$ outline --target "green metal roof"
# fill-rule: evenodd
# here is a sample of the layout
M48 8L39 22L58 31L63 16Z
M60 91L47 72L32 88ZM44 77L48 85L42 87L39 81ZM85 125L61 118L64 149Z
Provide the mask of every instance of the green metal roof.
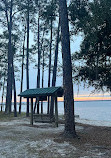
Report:
M19 96L26 98L35 98L41 96L55 96L62 97L63 95L63 88L61 87L49 87L47 88L43 88L31 89L25 90L25 91L20 93Z

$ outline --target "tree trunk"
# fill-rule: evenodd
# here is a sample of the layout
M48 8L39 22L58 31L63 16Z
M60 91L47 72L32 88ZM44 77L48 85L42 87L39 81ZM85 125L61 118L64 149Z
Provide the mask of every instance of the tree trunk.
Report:
M50 48L49 61L49 66L48 79L48 87L50 87L50 83L51 75L51 59L52 45L52 29L53 25L52 24L53 22L51 17L51 30L50 43ZM50 106L49 108L50 97L48 97L48 101L47 114L49 114L49 110Z
M43 42L44 36L45 31L44 29L43 35L41 47L41 50L43 51L43 55L42 59L43 57L42 64L42 89L44 86L44 65L45 67L44 58L44 50L42 50L43 43L44 41ZM43 114L43 101L41 101L41 114Z
M3 109L3 101L4 95L5 83L6 80L4 76L3 88L2 91L2 97L1 108L1 112Z
M39 14L38 17L38 69L37 82L37 88L40 88L40 55L41 57L40 50L40 32L39 19ZM37 98L37 112L39 115L39 98Z
M23 88L23 77L24 65L24 61L25 47L25 43L26 29L26 25L25 27L24 37L23 46L23 50L22 61L22 65L21 78L21 85L20 94L22 92ZM19 114L21 114L21 107L22 97L20 97L19 111Z
M55 53L54 64L53 71L52 84L52 88L54 86L55 88L56 82L57 68L58 52L59 38L59 33L60 23L59 21L58 28L57 35L56 44ZM52 120L54 113L54 97L51 97L51 102L50 113L50 117Z
M63 79L64 93L64 97L65 115L65 129L64 133L68 138L68 136L75 137L76 135L75 128L74 111L74 106L73 91L72 74L72 67L71 60L70 45L69 28L68 20L68 16L66 0L59 0L59 6L60 16L61 34L62 45L63 61Z
M43 57L42 70L42 89L44 86L44 49L43 51ZM41 101L41 112L43 115L43 101Z
M16 86L15 81L14 70L14 66L12 61L12 80L14 93L14 117L17 117L17 113L16 102Z
M39 23L40 23L40 19L38 14L38 72L37 72L37 88L40 88L40 56L42 55L40 54L40 26ZM36 104L37 104L37 112L39 114L39 98L36 98L36 101L35 101L35 106L34 106L34 114L36 109ZM39 14L39 13L38 13Z
M10 5L11 3L10 8L10 22L7 17L9 16L7 16L7 12L6 10L6 15L8 26L9 39L8 46L8 71L7 76L8 74L7 79L7 87L6 102L6 113L9 113L10 115L11 111L11 107L12 95L12 45L11 47L12 43L11 39L12 35L12 14L13 0L11 0ZM6 5L7 7L7 4Z
M29 89L29 0L26 2L28 2L27 11L27 53L26 66L26 71L27 85L27 89ZM26 115L28 118L29 114L29 98L27 98L27 110Z

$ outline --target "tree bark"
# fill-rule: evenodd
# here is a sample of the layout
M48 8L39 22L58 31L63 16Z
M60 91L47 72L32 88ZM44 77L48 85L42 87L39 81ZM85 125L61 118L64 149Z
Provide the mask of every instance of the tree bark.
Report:
M44 29L43 35L41 47L42 52L43 51L42 64L42 89L44 86L44 65L45 67L44 58L44 49L42 49L43 44L44 40L43 42L44 36L45 31ZM41 101L41 114L43 114L43 101Z
M14 93L14 117L17 117L17 110L16 105L17 107L16 102L16 86L15 81L14 70L14 66L12 61L12 80Z
M25 43L26 29L26 25L25 27L24 37L23 46L23 50L22 61L22 65L21 78L21 83L20 94L22 92L23 88L23 79L24 65L24 61L25 47ZM19 104L20 102L19 107L19 114L21 114L21 107L22 97L20 97L20 101Z
M37 33L38 39L37 38L38 42L38 65L37 78L37 88L40 88L40 60L41 56L40 49L40 23L39 25L40 21L39 12L38 14L38 35ZM37 104L37 112L39 115L39 98L36 98L34 109L34 113L35 113L36 107Z
M43 63L42 68L42 89L44 86L44 49L43 51L43 61L42 65ZM43 114L43 101L41 101L41 114Z
M3 103L4 95L5 83L6 80L4 76L3 88L2 91L2 97L1 108L1 112L3 109Z
M39 14L38 17L38 69L37 82L37 88L40 88L40 55L41 57L40 50L40 32L39 19ZM39 115L39 98L37 98L37 112Z
M50 43L50 48L49 61L49 66L48 79L48 87L50 87L51 73L51 60L52 46L52 32L53 22L51 17L51 30ZM50 97L48 97L48 101L47 114L49 114L49 110L50 108L49 104L50 100Z
M58 25L57 35L56 44L55 53L54 64L53 71L52 84L52 88L54 86L55 88L56 82L57 68L58 52L59 39L59 35L60 21ZM50 118L52 119L54 115L54 97L51 97L51 101L50 114Z
M12 45L11 47L12 43L12 39L11 41L12 35L12 14L13 0L11 0L10 5L10 22L8 19L8 14L6 9L6 14L8 29L9 36L8 49L8 66L7 81L7 87L6 102L6 113L10 113L9 114L11 113L11 108L12 94ZM6 7L7 10L7 3L5 3Z
M63 62L63 79L64 93L64 97L65 115L65 129L64 134L68 137L75 137L76 135L75 128L74 111L74 106L73 91L72 74L72 67L71 60L70 45L69 28L68 20L68 16L66 0L59 0L60 21L61 29L61 36L62 44Z
M27 89L29 89L29 0L27 0L28 4L27 9L27 53L26 66L26 71L27 85ZM27 98L27 110L26 115L28 118L29 114L29 98Z

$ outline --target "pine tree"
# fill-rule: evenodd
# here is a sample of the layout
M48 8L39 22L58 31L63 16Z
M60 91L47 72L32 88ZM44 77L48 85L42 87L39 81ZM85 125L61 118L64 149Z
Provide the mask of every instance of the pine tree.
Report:
M63 78L64 94L64 98L65 116L65 129L64 134L68 137L75 137L76 135L75 129L74 112L74 106L73 91L72 74L72 68L71 61L70 44L69 31L68 16L66 0L59 0L60 19L61 31L62 50L63 56Z
M103 1L98 0L100 1L94 1L90 2L86 5L84 4L82 8L79 8L79 11L76 13L79 20L78 21L77 26L80 27L84 34L84 38L82 43L81 46L81 51L77 53L73 56L75 60L79 60L80 64L80 66L77 65L76 72L74 76L74 80L76 81L83 82L88 86L94 86L96 90L110 91L111 89L110 81L111 77L110 65L111 65L110 53L111 49L111 36L110 38L111 30L111 13L110 8L111 2L107 0L101 0ZM78 14L80 12L82 12L82 10L86 10L86 15L85 13L82 18L81 20L81 15ZM72 9L71 8L70 13L72 21L74 21ZM72 8L74 9L73 6L72 4Z

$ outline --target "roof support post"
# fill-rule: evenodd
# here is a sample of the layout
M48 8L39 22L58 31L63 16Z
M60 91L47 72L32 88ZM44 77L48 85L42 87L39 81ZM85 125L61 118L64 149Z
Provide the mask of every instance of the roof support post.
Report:
M51 96L51 100L50 111L50 119L53 119L54 117L54 98L55 97Z
M58 126L58 106L57 101L57 97L55 97L55 124L57 128Z
M31 115L30 120L30 124L33 125L33 98L31 98Z
M39 114L39 97L37 97L37 114Z

